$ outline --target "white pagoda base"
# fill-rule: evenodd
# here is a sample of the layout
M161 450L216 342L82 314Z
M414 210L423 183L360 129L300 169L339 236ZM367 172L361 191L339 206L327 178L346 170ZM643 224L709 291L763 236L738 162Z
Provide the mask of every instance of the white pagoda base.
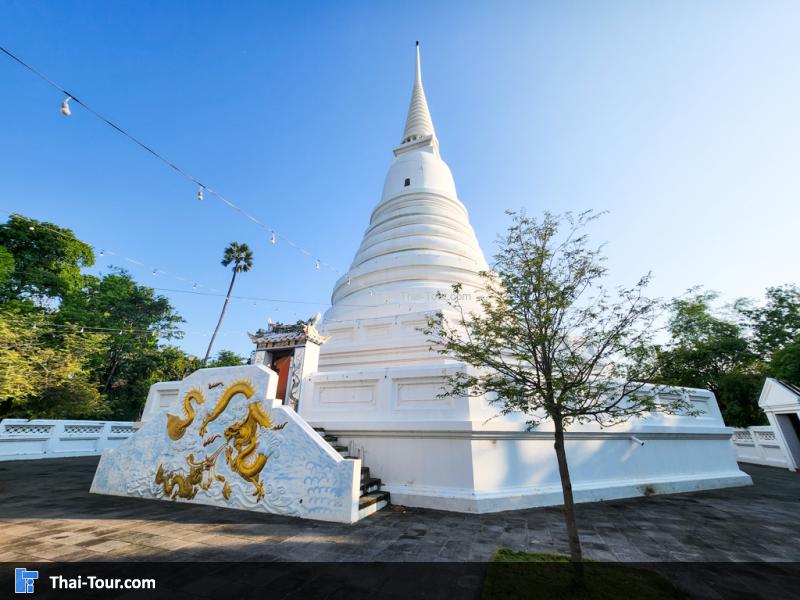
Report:
M313 427L321 427L357 452L381 478L394 504L462 512L481 513L562 504L562 493L553 444L552 424L547 422L534 432L525 431L524 418L496 417L498 410L479 398L439 398L444 375L463 366L452 364L319 372L305 379L299 412ZM657 415L605 429L590 425L573 427L566 433L566 447L576 502L586 502L747 485L752 485L750 477L739 469L731 440L732 429L725 426L712 392L688 389L688 398L702 414L696 417Z

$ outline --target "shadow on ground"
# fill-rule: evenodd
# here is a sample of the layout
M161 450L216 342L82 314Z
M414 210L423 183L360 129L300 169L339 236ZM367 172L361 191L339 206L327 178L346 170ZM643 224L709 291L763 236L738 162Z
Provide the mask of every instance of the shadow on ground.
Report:
M387 508L354 525L335 524L179 503L93 495L88 492L98 459L96 457L2 462L0 468L0 561L297 561L488 561L495 549L502 546L517 550L563 553L568 549L560 508L552 507L479 515L470 515L422 509ZM642 562L665 561L800 561L800 521L796 518L800 489L800 476L787 470L741 465L753 478L755 486L578 505L578 517L585 553L589 559Z

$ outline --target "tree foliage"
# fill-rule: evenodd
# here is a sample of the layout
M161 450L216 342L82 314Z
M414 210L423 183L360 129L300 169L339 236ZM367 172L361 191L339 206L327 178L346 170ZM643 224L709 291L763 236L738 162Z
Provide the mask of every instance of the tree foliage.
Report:
M430 318L426 332L442 354L453 356L481 370L453 375L449 389L450 395L491 395L504 413L517 412L526 414L530 427L535 427L543 417L560 420L564 424L594 420L606 426L657 409L665 410L682 409L686 406L661 405L645 384L658 369L652 349L653 323L659 313L660 303L643 295L650 276L643 277L633 288L618 289L614 297L600 283L606 272L599 249L589 249L587 236L580 231L595 217L591 214L556 216L547 213L541 221L512 212L513 221L495 259L494 271L482 273L486 291L479 299L480 311L466 312L461 302L461 285L453 285L453 294L446 300L449 310ZM568 229L561 239L557 237L565 221Z
M771 372L774 377L795 385L800 386L800 337L782 347L774 353L771 365Z
M11 277L15 266L13 255L4 247L0 246L0 289L4 288Z
M159 364L159 339L170 339L182 336L177 326L184 321L174 310L167 298L155 294L151 288L138 285L126 271L117 268L103 277L85 276L82 288L66 294L58 313L59 322L74 323L108 332L108 341L103 351L92 357L93 373L101 391L108 399L112 417L120 419L136 419L151 382L150 374Z
M71 230L14 214L0 229L0 405L0 416L67 418L108 418L130 420L139 418L150 385L158 381L180 380L203 365L201 360L168 343L183 336L179 326L184 322L166 298L139 284L123 269L113 267L103 275L84 274L80 271L94 263L94 255L90 246L76 238ZM252 253L247 245L234 242L224 252L222 265L232 267L233 277L252 268ZM209 366L243 365L246 359L229 350L221 350Z
M96 333L78 333L75 329L58 327L52 317L43 313L25 313L0 309L0 417L67 418L90 418L108 415L108 406L92 381L91 357L102 350L108 336Z
M663 383L708 389L714 392L726 423L732 426L742 427L767 423L766 417L757 404L765 377L771 376L794 383L800 375L800 354L797 343L800 332L800 292L795 285L767 288L764 302L759 304L749 299L741 299L726 311L714 306L718 293L693 289L688 296L672 301L668 330L673 341L672 348L664 352L658 380Z
M208 345L203 361L204 364L208 361L215 341L227 310L230 298L238 273L248 271L252 268L253 262L253 253L246 243L240 243L233 241L225 248L221 262L222 266L227 267L231 265L232 276L218 321Z
M247 272L252 268L253 262L253 253L246 243L240 243L233 241L225 248L221 262L222 266L227 267L233 264L232 272Z
M590 248L584 227L597 216L588 211L577 216L545 214L541 220L510 212L512 222L495 256L494 271L481 273L486 290L478 297L479 310L468 310L461 301L461 284L454 285L452 296L440 296L448 307L429 319L425 332L440 353L457 359L472 367L449 377L445 395L459 396L470 395L486 396L503 414L520 413L526 416L529 429L538 426L544 418L553 422L555 449L561 478L571 557L580 578L582 556L574 512L571 483L564 443L564 429L573 422L597 421L602 427L654 411L690 413L690 404L679 395L662 396L644 383L657 371L657 353L652 351L653 325L661 305L643 294L650 277L643 277L636 285L609 293L602 284L606 271L600 249Z
M94 263L92 249L64 228L15 215L0 227L0 238L8 256L0 250L0 294L2 301L0 333L0 416L138 419L150 384L161 379L161 373L180 373L184 376L191 362L183 352L173 347L166 351L159 341L181 337L180 325L183 321L166 298L156 295L152 289L137 284L127 272L117 268L102 276L81 274L81 269Z
M737 308L744 318L746 326L752 331L752 343L754 352L767 362L777 352L800 337L800 288L794 285L786 285L767 288L766 293L766 301L763 306L755 306L749 301L741 301Z
M72 231L47 222L41 222L13 214L5 224L0 225L0 245L12 255L14 268L0 288L0 297L4 300L26 300L36 303L63 298L67 293L80 287L83 280L80 269L94 265L95 258L91 247L75 237Z
M244 357L230 350L221 350L213 360L207 365L210 367L216 367L239 366L247 363L247 358Z
M689 297L673 300L668 329L675 346L664 357L661 372L663 382L698 388L709 389L718 395L720 388L720 378L734 371L746 369L753 361L755 357L739 326L714 314L710 304L718 297L716 293L695 291Z

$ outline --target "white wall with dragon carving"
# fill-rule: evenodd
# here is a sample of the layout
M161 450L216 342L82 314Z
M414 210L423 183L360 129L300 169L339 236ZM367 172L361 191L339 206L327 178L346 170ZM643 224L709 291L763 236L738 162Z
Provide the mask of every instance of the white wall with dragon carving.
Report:
M103 453L91 489L94 493L196 503L329 521L353 522L357 519L361 461L343 458L291 409L274 399L278 375L266 367L250 365L199 370L182 381L176 398L166 410L153 414L137 433L118 447Z

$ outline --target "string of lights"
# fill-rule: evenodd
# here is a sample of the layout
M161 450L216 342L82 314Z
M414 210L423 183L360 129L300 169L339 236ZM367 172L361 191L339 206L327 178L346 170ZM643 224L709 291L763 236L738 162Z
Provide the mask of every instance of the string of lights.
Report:
M214 292L221 291L211 286L204 285L195 279L185 277L179 274L172 273L159 267L153 266L149 266L144 262L105 247L101 247L84 241L99 257L115 256L131 264L144 268L152 268L151 274L154 276L159 275L164 275L172 277L179 281L192 284L193 289L204 288ZM7 209L0 209L0 213L7 214L30 223L29 229L32 231L37 227L44 229L65 238L70 238L67 234L60 230L49 226L38 221Z
M185 282L193 281L191 290L152 286L148 286L155 290L164 292L190 294L201 296L218 297L227 297L224 293L217 289L169 272L158 267L152 267L152 275L166 275L171 276L180 281ZM285 299L257 296L250 296L231 294L230 299L258 302L297 305L324 306L328 303L324 301L314 301ZM84 242L102 257L107 254L122 258L131 263L142 267L149 268L146 263L112 251L87 242ZM2 213L9 214L31 223L31 229L39 227L52 232L63 237L69 237L63 231L44 225L40 222L5 209L0 209ZM400 305L404 303L390 303L384 302L383 304L363 305L339 303L344 307L373 308L387 304ZM206 288L208 292L200 291L196 288Z
M133 143L160 161L179 175L193 184L197 189L197 200L202 201L206 194L211 194L229 208L239 213L268 233L270 242L273 246L280 240L313 260L315 270L319 271L324 268L340 275L341 271L290 239L236 204L219 192L192 175L114 122L100 113L59 84L6 48L0 45L0 51L55 89L65 95L61 108L61 113L68 118L72 113L70 102L77 104L101 121L112 128Z
M55 323L35 322L31 319L23 317L19 318L10 317L6 317L6 320L17 325L27 326L31 330L54 330L58 332L68 332L81 334L86 333L94 333L114 335L147 335L151 336L156 335L160 337L169 332L168 330L156 328L152 329L146 329L126 327L105 327L85 325L77 323ZM203 330L189 331L179 330L182 334L186 333L194 335L208 336L212 332ZM222 330L218 335L241 334L241 331Z

